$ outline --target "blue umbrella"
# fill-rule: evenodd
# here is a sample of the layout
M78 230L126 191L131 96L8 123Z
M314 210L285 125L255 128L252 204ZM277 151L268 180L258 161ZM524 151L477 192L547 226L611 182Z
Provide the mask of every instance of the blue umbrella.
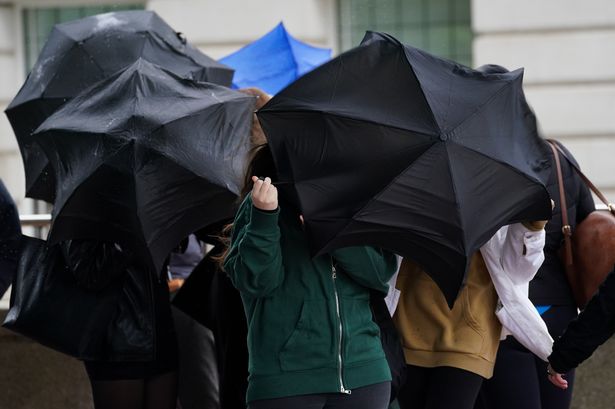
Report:
M233 88L257 87L270 94L274 94L307 72L325 62L331 58L331 49L315 47L299 41L291 36L286 30L283 23L279 23L274 29L259 39L249 44L237 51L221 59L220 62L235 69Z

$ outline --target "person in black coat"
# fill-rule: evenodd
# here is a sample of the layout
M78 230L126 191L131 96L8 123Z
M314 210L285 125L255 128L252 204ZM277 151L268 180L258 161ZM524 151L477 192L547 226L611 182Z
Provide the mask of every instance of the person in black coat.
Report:
M568 409L571 403L574 378L574 370L569 371L566 376L569 382L569 389L564 393L551 385L544 377L547 363L539 359L510 336L501 342L497 354L493 377L483 383L475 409L506 409L510 408L539 409ZM538 310L546 324L551 336L555 339L561 335L569 322L577 316L577 310L570 286L567 280L564 267L560 260L559 252L563 242L562 224L562 211L554 156L550 151L544 162L550 164L551 172L546 186L550 196L555 202L552 218L546 225L546 239L544 248L545 260L529 287L529 297ZM596 208L589 190L567 159L559 154L565 191L568 219L572 230ZM559 141L558 144L570 159L578 166L573 156ZM528 105L526 120L536 122L536 119ZM483 69L492 72L504 68L490 64Z
M244 409L246 405L246 396L248 372L247 323L239 292L232 284L227 274L221 269L220 260L226 248L225 244L221 239L225 234L222 228L232 220L229 220L194 233L200 240L213 246L197 266L174 298L173 305L203 324L212 331L215 341L215 350L219 384L219 401L221 409Z
M10 285L16 270L19 254L19 245L21 234L19 215L15 203L0 179L0 299L2 297Z
M166 274L155 272L145 256L135 248L109 241L89 240L69 240L60 243L61 251L68 268L81 291L97 295L116 293L115 310L109 320L91 324L104 327L104 334L97 349L82 357L91 385L95 409L136 409L161 408L172 409L176 408L177 386L177 341L171 314Z
M578 317L569 324L562 336L555 341L552 353L549 357L549 365L547 369L548 379L556 386L563 389L568 388L569 384L562 374L569 372L592 355L595 350L615 333L615 268L607 277L597 292Z
M483 384L475 409L506 409L510 408L541 409L568 409L571 403L574 379L574 369L566 373L569 386L565 393L551 385L544 377L547 363L535 356L510 336L501 342L496 359L493 377ZM554 339L560 336L566 327L577 315L577 309L566 274L558 253L563 242L561 205L554 158L551 154L548 159L552 162L552 172L546 187L551 197L556 202L552 218L546 225L545 260L534 278L530 283L529 296L541 315ZM572 230L594 210L595 206L590 191L568 161L560 154L560 159L565 190L568 217ZM574 159L571 153L560 144L568 157Z

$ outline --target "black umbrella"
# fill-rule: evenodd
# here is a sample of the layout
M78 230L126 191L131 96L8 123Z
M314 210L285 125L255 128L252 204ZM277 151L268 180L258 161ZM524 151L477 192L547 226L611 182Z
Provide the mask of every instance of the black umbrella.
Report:
M503 225L522 220L546 219L550 217L549 197L544 185L546 148L539 138L522 92L522 70L501 74L486 74L402 44L386 34L368 33L362 45L343 54L298 80L276 95L258 114L274 155L282 190L300 209L315 253L323 253L342 246L368 244L385 247L418 261L439 285L451 306L463 281L470 256Z
M14 276L19 258L19 245L21 238L21 230L19 216L15 203L0 179L0 299L9 286Z
M87 90L58 110L36 130L32 137L43 148L58 181L49 241L54 242L70 238L94 238L122 242L145 249L158 270L169 251L191 232L209 224L232 216L234 200L241 187L249 144L249 133L254 102L253 97L217 85L182 79L140 59L130 67Z
M54 198L55 181L41 150L28 136L57 109L85 89L121 70L141 58L160 66L182 77L227 86L231 85L233 73L232 69L210 58L189 44L153 11L122 11L93 16L55 26L25 83L6 111L18 141L25 166L27 196L52 202Z

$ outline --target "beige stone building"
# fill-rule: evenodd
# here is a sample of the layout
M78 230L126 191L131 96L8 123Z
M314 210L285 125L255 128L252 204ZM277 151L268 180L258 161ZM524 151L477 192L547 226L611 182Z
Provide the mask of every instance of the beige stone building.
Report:
M489 62L495 62L510 67L525 67L525 89L540 121L545 135L560 140L571 149L588 175L611 199L615 202L615 160L611 157L615 152L615 2L608 0L573 1L569 0L517 0L513 2L501 0L472 0L472 19L474 32L473 61L477 65Z

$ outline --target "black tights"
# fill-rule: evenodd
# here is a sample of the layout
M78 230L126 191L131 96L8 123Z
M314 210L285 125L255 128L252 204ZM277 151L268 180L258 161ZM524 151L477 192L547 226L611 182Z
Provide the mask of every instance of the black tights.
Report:
M389 405L390 390L391 388L390 382L384 382L353 389L351 394L333 393L314 394L294 396L253 401L249 403L248 409L386 409Z
M472 409L484 378L474 373L453 367L441 367L429 368L407 365L407 380L399 390L397 398L401 409Z
M175 409L177 397L177 372L170 372L149 378L143 379L107 380L91 380L92 392L95 409Z

